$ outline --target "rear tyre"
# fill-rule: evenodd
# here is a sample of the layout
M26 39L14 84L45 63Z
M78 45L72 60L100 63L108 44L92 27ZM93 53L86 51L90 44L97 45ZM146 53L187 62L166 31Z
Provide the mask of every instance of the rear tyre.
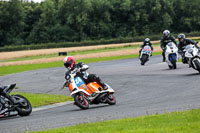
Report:
M197 71L199 71L200 73L200 62L198 60L194 60L194 63L196 67Z
M76 96L75 94L74 100L76 105L82 109L88 109L89 108L89 104L87 100L88 99L83 98L85 97L79 94L77 94Z
M114 95L112 94L108 94L106 101L109 105L115 105L116 103L116 99Z
M21 103L19 103L19 107L16 107L16 109L18 113L18 115L22 116L26 116L30 115L30 114L32 111L32 107L29 101L24 97L20 95L11 95L17 100L22 99L25 101Z
M146 63L142 62L141 61L141 65L144 65Z
M186 57L182 57L182 63L184 64L188 64L187 58Z

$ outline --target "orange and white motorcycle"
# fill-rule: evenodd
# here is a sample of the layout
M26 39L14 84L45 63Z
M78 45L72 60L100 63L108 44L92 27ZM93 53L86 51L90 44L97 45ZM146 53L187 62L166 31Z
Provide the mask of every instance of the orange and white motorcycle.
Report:
M74 70L69 72L65 78L66 78L66 82L64 84L63 88L65 87L69 87L70 94L74 99L74 104L81 108L82 109L87 109L89 108L89 104L98 104L103 103L107 104L112 105L116 104L116 100L114 95L113 95L115 91L107 84L106 84L108 88L107 90L104 90L102 86L95 82L91 82L87 84L86 84L82 78L76 75L76 73L82 71L83 74L84 72L84 76L88 76L88 73L85 71L89 68L88 66L84 64L84 65L81 69L79 68L75 68ZM85 69L84 70L84 71L81 70Z

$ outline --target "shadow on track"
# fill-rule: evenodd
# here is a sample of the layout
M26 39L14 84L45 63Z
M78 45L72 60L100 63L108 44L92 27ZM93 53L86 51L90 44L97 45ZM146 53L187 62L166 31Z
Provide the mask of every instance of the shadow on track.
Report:
M200 73L196 72L198 73L185 74L182 76L200 76Z
M113 106L111 105L98 105L94 106L90 106L89 109L84 110L79 108L78 106L77 109L67 110L69 111L62 111L65 112L74 112L85 111L95 109L101 108L105 107L103 108ZM74 106L76 106L75 104Z
M4 120L8 120L20 118L22 117L18 116L15 115L15 116L4 117L0 118L0 121Z

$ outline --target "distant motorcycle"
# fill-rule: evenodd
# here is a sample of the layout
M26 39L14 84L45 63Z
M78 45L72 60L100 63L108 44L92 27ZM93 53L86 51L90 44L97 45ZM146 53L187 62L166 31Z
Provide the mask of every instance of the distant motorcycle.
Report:
M178 49L174 43L173 42L169 42L166 46L165 55L166 61L170 69L173 69L171 68L176 69L177 67L177 63L176 65L178 58Z
M152 54L152 50L150 46L146 45L142 50L140 56L141 65L144 65L150 58Z
M81 108L82 109L87 109L89 108L89 104L94 104L105 103L112 105L116 104L116 100L113 94L114 94L115 91L107 84L106 84L108 88L107 90L103 90L102 86L95 82L91 82L87 84L84 81L81 77L77 76L76 77L76 72L81 70L78 69L80 68L75 68L74 70L70 72L70 73L66 78L67 81L64 84L63 88L65 87L69 87L69 91L71 92L71 95L74 99L74 104Z
M1 94L0 95L0 118L2 117L6 117L14 115L26 116L30 114L32 111L32 107L29 101L24 97L20 95L16 94L12 95L11 97L12 97L16 100L17 104L13 104L11 101ZM7 93L9 95L10 95L9 93L15 88L16 84L10 84L12 85L5 86L1 86L1 88L0 89ZM15 113L16 112L18 113Z
M198 71L199 71L200 74L200 59L199 50L195 47L197 46L194 46L197 44L199 43L197 42L196 41L195 45L194 45L187 45L183 51L185 52L185 57L187 60L187 62L189 65L190 66L194 69Z

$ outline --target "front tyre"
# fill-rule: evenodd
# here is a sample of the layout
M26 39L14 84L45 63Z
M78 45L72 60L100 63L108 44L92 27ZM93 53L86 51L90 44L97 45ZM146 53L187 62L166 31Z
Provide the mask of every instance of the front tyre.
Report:
M115 105L116 103L116 99L114 95L112 94L108 94L106 100L106 102L110 105Z
M87 100L88 99L83 98L85 97L79 94L78 94L74 96L74 100L76 105L82 109L88 109L89 108L89 104Z
M14 98L18 101L18 100L22 100L23 98L23 102L20 102L18 107L16 107L16 109L18 113L18 115L22 116L26 116L30 115L30 114L32 111L32 107L30 103L24 96L18 95L13 95Z
M169 69L172 69L174 67L169 65L168 64Z
M196 70L200 72L200 62L198 60L194 60L194 63L196 67Z
M174 69L178 68L177 67L176 62L176 57L174 56L170 57L172 58L171 64L172 63Z
M143 54L141 60L141 65L144 65L148 60L148 56L149 55Z

